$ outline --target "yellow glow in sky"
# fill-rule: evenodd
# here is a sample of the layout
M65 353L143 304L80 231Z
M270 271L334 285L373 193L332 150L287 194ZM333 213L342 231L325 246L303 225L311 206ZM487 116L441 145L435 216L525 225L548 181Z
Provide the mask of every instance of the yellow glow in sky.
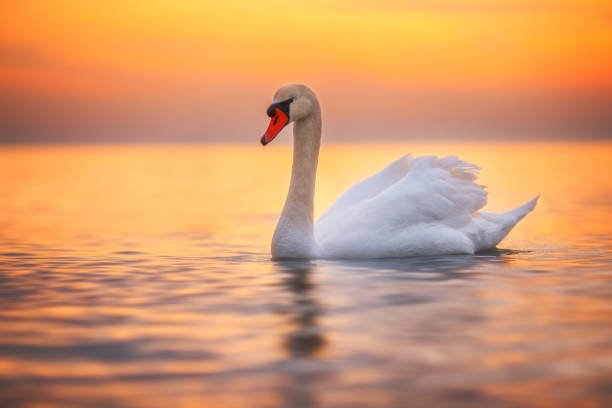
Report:
M372 78L377 81L440 87L485 86L504 87L527 86L587 86L610 85L612 74L612 4L606 1L473 1L288 2L284 1L136 1L118 2L96 1L40 1L7 2L3 4L0 45L3 49L2 78L21 77L35 85L40 77L64 87L63 76L85 76L93 70L97 79L115 80L133 75L161 77L179 84L213 76L233 77L252 82L261 77L315 76L321 78L343 76Z

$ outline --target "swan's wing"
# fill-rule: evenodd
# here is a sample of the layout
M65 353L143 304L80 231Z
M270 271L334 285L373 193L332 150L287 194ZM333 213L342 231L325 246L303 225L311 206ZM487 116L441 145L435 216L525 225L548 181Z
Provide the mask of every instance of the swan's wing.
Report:
M413 160L410 155L406 155L391 163L377 173L359 182L351 187L342 194L319 219L318 223L328 218L333 219L335 215L343 212L350 207L358 203L371 198L379 194L384 190L388 188L404 177L410 169Z
M348 190L315 224L315 235L322 248L353 245L356 250L378 252L381 245L400 252L402 244L415 245L420 238L437 241L437 247L449 245L449 251L462 252L471 252L469 238L458 230L472 221L472 215L486 204L487 194L483 186L476 183L479 167L451 156L440 159L432 156L413 158L402 158L401 167L395 162L379 173ZM379 185L376 177L394 165L399 169L389 172L395 176L381 177ZM455 246L459 239L462 250Z

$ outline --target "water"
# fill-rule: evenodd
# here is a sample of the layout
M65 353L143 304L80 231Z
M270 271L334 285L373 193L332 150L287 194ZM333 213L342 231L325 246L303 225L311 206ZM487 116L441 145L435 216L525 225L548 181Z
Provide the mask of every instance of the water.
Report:
M506 210L542 193L540 204L497 249L479 255L360 261L319 261L272 262L268 254L269 241L288 186L291 146L112 146L2 147L0 159L0 405L10 407L421 407L612 406L612 182L612 143L447 143L424 145L324 145L321 158L315 207L319 215L342 190L405 152L442 154L454 153L483 166L482 182L490 187L489 210Z

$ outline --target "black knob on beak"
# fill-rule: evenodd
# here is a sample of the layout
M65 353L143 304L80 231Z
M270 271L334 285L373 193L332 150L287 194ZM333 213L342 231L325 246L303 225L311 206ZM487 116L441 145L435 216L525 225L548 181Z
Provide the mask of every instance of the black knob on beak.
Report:
M272 118L275 114L277 108L281 110L288 118L289 116L289 105L293 102L294 98L290 98L288 99L280 102L272 103L267 110L267 115Z
M276 109L277 104L271 104L267 110L267 116L271 117L270 118L274 116Z

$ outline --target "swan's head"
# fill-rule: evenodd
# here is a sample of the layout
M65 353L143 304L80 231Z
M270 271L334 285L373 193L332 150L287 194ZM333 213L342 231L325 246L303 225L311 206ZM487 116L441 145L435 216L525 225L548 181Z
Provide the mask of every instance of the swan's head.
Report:
M264 146L273 140L288 123L303 119L311 115L318 104L316 97L312 91L306 86L298 84L293 84L281 88L275 92L273 102L267 110L267 115L271 118L270 123L265 133L261 138L261 142Z

